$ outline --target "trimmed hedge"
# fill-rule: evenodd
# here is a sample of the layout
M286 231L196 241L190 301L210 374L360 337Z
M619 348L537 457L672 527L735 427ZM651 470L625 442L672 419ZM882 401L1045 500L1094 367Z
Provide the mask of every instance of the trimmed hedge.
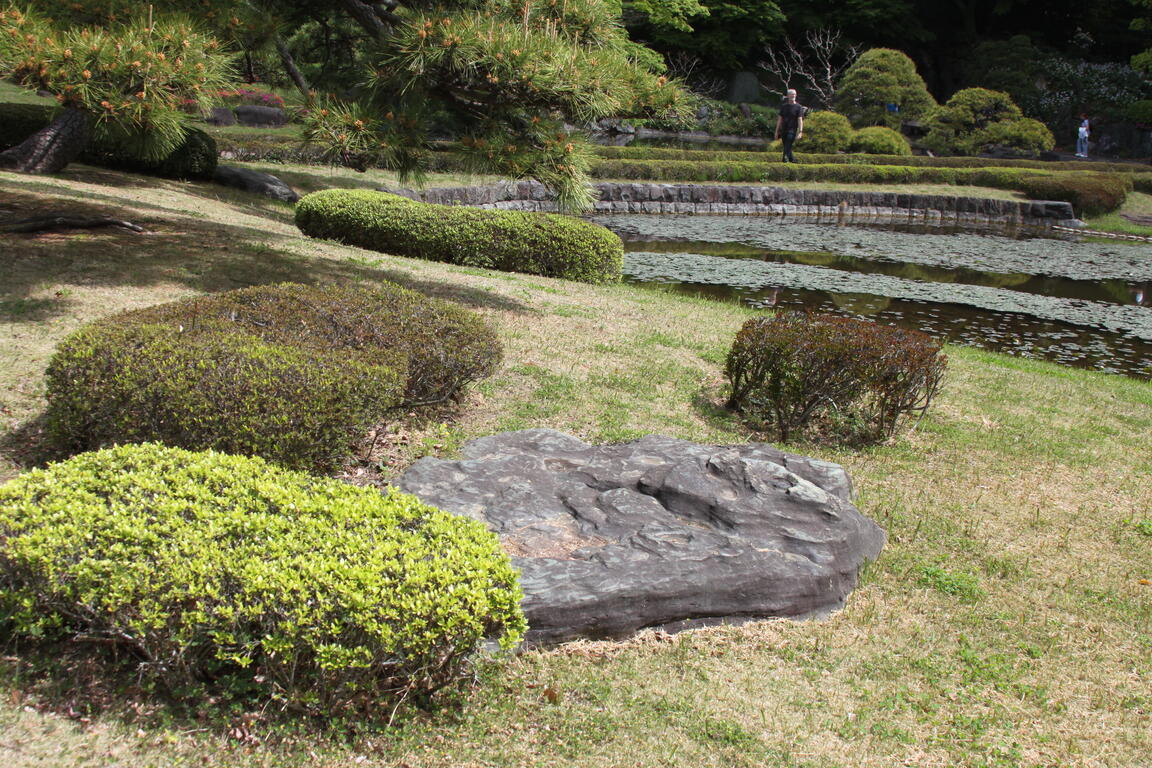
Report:
M959 168L1009 168L1042 170L1050 172L1071 171L1104 171L1120 173L1147 173L1147 166L1130 163L1114 163L1077 161L1057 162L1021 159L974 157L946 157L803 153L796 156L797 164L894 165L913 167ZM609 159L660 160L779 163L779 159L766 152L771 146L766 144L764 150L687 150L670 148L597 146L592 150L596 156Z
M118 442L157 441L192 449L207 448L261 456L296 468L331 468L348 456L351 446L392 410L447 400L470 382L490 374L500 362L501 349L495 334L479 317L459 307L389 284L367 287L313 287L285 283L199 297L115 315L85 327L65 339L47 367L48 433L56 448L69 454Z
M186 131L184 142L165 158L158 161L144 160L131 156L113 142L95 138L79 158L80 162L97 166L180 180L211 180L216 167L218 156L215 140L202 130L191 128ZM16 146L51 122L56 111L52 106L31 104L5 104L0 107L0 151Z
M1094 216L1116 210L1123 204L1134 185L1132 176L1124 174L1086 172L1030 177L1023 180L1019 189L1033 199L1069 201L1079 216Z
M526 631L517 576L495 536L480 522L442 512L394 489L387 493L282 469L258 459L147 444L122 446L86 454L20 476L0 488L0 630L35 639L62 640L76 635L107 640L140 659L139 671L178 693L201 699L202 686L328 716L342 707L375 708L382 698L429 694L465 676L467 659L487 637L510 649Z
M562 215L492 210L421 203L384 192L333 189L313 193L302 198L296 206L296 224L306 235L334 240L387 253L475 267L548 276L592 283L619 281L624 250L619 237L599 225Z
M727 358L725 372L731 387L727 406L738 410L754 429L774 429L782 442L813 429L839 441L872 442L892 436L905 417L925 412L938 391L947 362L940 343L923 333L844 317L787 311L773 316L751 318L739 331Z

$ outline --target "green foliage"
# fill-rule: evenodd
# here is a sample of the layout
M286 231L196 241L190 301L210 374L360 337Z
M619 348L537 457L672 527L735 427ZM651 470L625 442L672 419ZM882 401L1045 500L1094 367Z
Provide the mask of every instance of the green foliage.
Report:
M976 575L964 572L951 571L936 565L920 566L917 583L922 586L930 588L947 595L959 598L962 602L977 603L985 594Z
M929 130L922 143L934 152L945 154L976 154L993 145L1000 145L1028 152L1038 152L1052 149L1055 143L1051 132L1040 122L1026 118L1007 93L979 88L968 88L955 93L946 104L934 109L928 121Z
M836 440L871 442L891 437L903 419L926 411L939 389L946 363L941 344L920 332L837 316L791 312L753 318L742 326L726 359L725 374L731 386L728 407L737 409L753 429L775 429L781 441L817 428Z
M795 149L800 152L823 153L835 153L847 150L854 134L849 119L839 113L828 111L811 111L804 118L803 135L795 144Z
M183 141L167 156L159 160L148 160L131 154L125 146L105 138L97 138L80 157L81 161L94 165L131 171L165 178L207 180L211 179L217 163L218 153L215 140L201 129L185 129ZM0 151L18 145L29 136L46 127L52 120L55 110L47 105L9 105L4 105L0 121Z
M786 19L784 12L775 0L699 0L707 13L687 18L688 30L683 26L657 23L654 17L647 18L625 15L624 21L635 39L644 40L663 53L685 52L698 59L709 69L719 71L734 71L750 64L765 44L779 36Z
M903 120L916 120L926 115L935 103L922 77L917 73L915 65L907 55L894 49L876 48L865 52L846 70L838 88L835 101L837 111L847 116L855 128L881 124L897 130ZM898 113L887 110L889 104L898 106Z
M141 660L140 674L156 678L174 693L206 683L217 693L241 689L264 701L328 716L343 708L372 709L388 698L426 695L465 676L467 659L487 637L510 649L525 632L517 575L495 537L480 522L447 514L393 489L388 494L278 468L258 459L145 444L127 445L86 454L24 474L0 488L0 628L15 635L52 640L78 634L115 644Z
M1126 108L1125 115L1127 119L1147 126L1152 124L1152 99L1142 99L1128 104Z
M910 144L899 132L885 126L870 126L859 130L853 134L848 148L851 152L882 155L891 155L905 157L912 155Z
M477 317L455 306L388 284L371 287L311 287L284 283L194 298L116 315L80 329L62 343L47 369L48 432L59 450L73 452L120 442L157 440L192 449L208 448L257 455L297 468L330 468L349 455L351 445L392 409L444 401L472 381L492 373L502 354L494 333Z
M752 104L741 105L723 101L707 100L703 103L707 106L708 115L697 128L713 135L760 136L770 136L774 129L778 114L778 109ZM751 117L745 117L742 106L749 110Z
M0 74L27 88L51 91L60 105L90 114L97 136L125 147L130 156L156 161L169 156L185 139L185 116L180 107L185 99L205 100L227 83L228 60L218 41L197 31L188 23L161 19L148 26L148 19L137 12L126 21L91 27L70 26L57 29L45 20L10 7L0 11Z
M1071 203L1078 215L1082 217L1096 216L1116 210L1125 202L1128 194L1133 188L1135 175L1108 173L1066 173L1049 175L1031 176L1023 179L1019 189L1032 199L1045 200L1059 200Z
M475 169L543 181L569 209L590 205L583 152L561 126L564 121L580 125L603 117L637 117L684 112L689 107L686 93L675 83L637 62L632 45L617 23L618 8L603 0L569 0L561 5L551 0L483 0L450 9L409 7L399 22L379 34L365 102L352 104L329 100L309 112L308 137L326 147L332 159L364 166L380 165L398 170L404 178L422 173L428 157L430 126L439 123L464 138L465 156Z
M619 238L607 229L582 220L559 215L490 210L428 204L386 193L363 190L326 190L305 196L296 206L296 224L308 236L331 239L388 253L483 268L548 276L593 283L619 281L624 249Z
M1017 104L1032 103L1041 95L1036 83L1042 74L1042 59L1041 52L1027 35L1016 35L1006 40L990 40L979 43L972 49L963 66L965 86L975 87L1008 93Z

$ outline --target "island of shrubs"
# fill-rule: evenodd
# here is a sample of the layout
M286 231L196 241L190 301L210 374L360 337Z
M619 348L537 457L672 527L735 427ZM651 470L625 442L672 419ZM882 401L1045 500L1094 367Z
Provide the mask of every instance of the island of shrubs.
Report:
M352 445L390 412L448 400L467 384L493 372L503 354L495 333L480 317L460 307L386 283L369 286L270 285L193 298L111 316L78 330L61 344L47 369L48 431L53 444L65 454L117 443L156 440L177 446L262 456L291 467L329 469L348 456Z
M424 697L466 676L468 658L489 638L510 649L525 632L517 575L497 539L482 523L433 509L407 494L360 487L279 468L259 459L140 443L91 452L24 474L0 488L0 633L50 643L78 637L121 650L118 661L138 660L140 676L159 682L172 696L225 695L329 717L348 709L378 711L381 701Z
M563 215L492 210L429 204L382 192L332 189L309 194L296 203L295 215L296 225L307 236L330 239L386 253L474 267L547 276L591 283L619 281L624 249L618 236L603 227Z

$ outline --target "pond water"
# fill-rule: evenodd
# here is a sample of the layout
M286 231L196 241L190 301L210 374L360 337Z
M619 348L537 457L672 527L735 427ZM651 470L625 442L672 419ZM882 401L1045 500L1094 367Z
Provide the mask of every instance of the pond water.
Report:
M1144 378L1152 378L1152 246L1045 238L1004 230L997 234L920 227L913 229L831 225L773 218L642 216L601 216L596 221L618 232L626 242L625 277L633 283L674 287L677 291L766 308L810 309L918 329L950 342Z

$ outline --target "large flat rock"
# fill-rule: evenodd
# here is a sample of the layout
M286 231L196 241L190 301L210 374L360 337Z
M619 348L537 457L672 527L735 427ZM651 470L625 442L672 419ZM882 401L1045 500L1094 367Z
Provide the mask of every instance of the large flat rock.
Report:
M764 443L716 447L654 435L626 444L594 446L554 430L537 429L498 434L467 443L462 460L421 459L397 480L399 487L444 510L482 520L499 536L521 572L530 643L547 644L578 638L616 638L646 627L680 628L759 617L806 617L823 615L842 606L864 561L879 556L886 534L851 504L851 481L841 466L780 451Z

